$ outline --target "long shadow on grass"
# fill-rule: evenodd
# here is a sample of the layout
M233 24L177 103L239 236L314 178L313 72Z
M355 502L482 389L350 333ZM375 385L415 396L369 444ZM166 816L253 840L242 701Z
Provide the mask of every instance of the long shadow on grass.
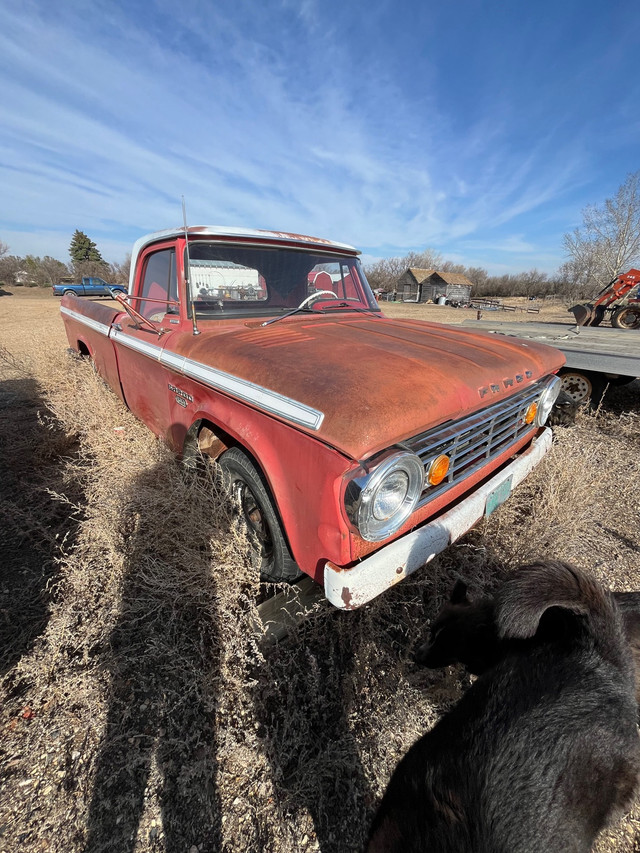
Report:
M640 378L627 384L621 385L610 385L606 391L602 403L602 409L614 414L631 413L640 413Z
M262 684L258 703L258 714L262 720L266 751L272 766L272 774L284 816L308 809L322 853L344 853L361 850L366 831L365 822L371 799L355 736L349 723L356 688L354 674L363 637L363 621L359 613L326 613L323 622L277 648L268 658L266 672L261 673Z
M140 834L144 849L161 849L170 853L186 853L195 845L200 853L213 853L220 849L220 812L216 782L217 773L215 723L220 641L211 566L213 558L211 525L190 524L194 496L181 491L174 463L166 462L140 476L134 484L129 505L123 507L123 519L130 527L118 617L103 661L110 680L110 699L106 727L98 757L89 817L86 853L133 851ZM160 802L162 820L141 824L148 799Z
M65 493L76 503L79 497L72 485L64 482L65 457L74 451L74 439L67 436L48 411L39 386L33 378L23 377L0 381L0 549L2 568L0 579L0 677L8 672L44 630L48 621L51 593L58 573L56 561L62 543L70 547L77 524L70 516L70 505L52 497L51 493Z

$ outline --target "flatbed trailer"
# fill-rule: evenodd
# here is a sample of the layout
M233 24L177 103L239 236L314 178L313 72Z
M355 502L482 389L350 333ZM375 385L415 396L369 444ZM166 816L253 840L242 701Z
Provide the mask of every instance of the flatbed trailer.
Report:
M634 330L619 330L608 327L578 326L574 324L514 322L495 322L480 320L465 320L463 325L485 330L491 333L508 335L531 340L558 348L566 357L566 366L562 370L563 388L575 402L585 402L589 400L594 404L598 403L607 385L625 384L640 376L640 334Z

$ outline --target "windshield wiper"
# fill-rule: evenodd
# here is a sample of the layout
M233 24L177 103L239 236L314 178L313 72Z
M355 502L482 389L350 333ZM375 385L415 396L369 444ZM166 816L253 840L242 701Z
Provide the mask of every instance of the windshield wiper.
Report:
M266 326L296 314L304 310L311 310L310 306L312 302L324 296L329 295L336 299L340 298L333 291L325 290L319 290L305 298L296 308L284 314L274 318L272 318L262 323L261 326Z
M307 311L314 313L310 306L312 301L327 295L332 295L336 300L340 298L331 291L318 291L308 297L294 309L282 315L270 319L262 323L261 326L267 326L280 320L294 315L303 311ZM345 308L351 311L362 313L381 318L382 314L370 308L363 308L352 306L347 301L342 301L335 305L326 306L317 313L323 313L330 310Z
M276 317L271 318L261 323L260 326L267 326L274 323L286 318L302 312L315 313L307 306L303 307L299 306L294 309Z
M346 302L342 302L337 305L333 305L327 306L321 309L320 313L337 309L345 308L348 310L359 313L369 314L378 318L382 318L382 313L373 309L358 307L350 305Z

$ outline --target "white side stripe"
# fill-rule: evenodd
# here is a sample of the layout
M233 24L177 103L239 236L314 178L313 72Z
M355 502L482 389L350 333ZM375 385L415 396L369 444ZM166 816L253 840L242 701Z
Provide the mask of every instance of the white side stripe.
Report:
M324 414L299 402L286 397L263 387L191 360L186 359L182 371L186 376L196 379L211 387L216 388L251 403L264 410L280 416L299 424L315 430L319 429L324 418Z
M243 379L198 362L165 350L158 346L138 339L122 331L98 322L69 309L61 308L62 312L102 334L110 337L121 345L127 347L159 362L170 369L185 376L196 380L212 388L223 391L237 398L248 402L265 411L279 416L305 427L315 430L319 430L325 414L302 403Z
M144 341L139 340L119 330L114 328L111 333L111 338L122 345L146 355L155 360L159 361L162 353L162 348Z
M88 326L103 335L108 336L109 334L110 326L107 325L94 320L65 307L61 306L60 312Z

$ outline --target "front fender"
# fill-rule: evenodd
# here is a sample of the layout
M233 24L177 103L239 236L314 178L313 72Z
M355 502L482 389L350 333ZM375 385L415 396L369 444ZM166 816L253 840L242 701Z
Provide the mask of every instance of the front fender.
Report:
M344 474L357 464L337 451L314 438L261 412L252 411L249 418L245 406L229 398L219 401L214 412L209 406L198 411L193 423L206 422L211 424L215 433L222 438L222 445L214 447L213 456L218 455L228 443L238 446L250 455L266 480L277 508L293 556L302 570L321 582L327 555L333 554L332 560L342 566L351 560L350 533L341 509ZM183 433L187 441L190 430Z

